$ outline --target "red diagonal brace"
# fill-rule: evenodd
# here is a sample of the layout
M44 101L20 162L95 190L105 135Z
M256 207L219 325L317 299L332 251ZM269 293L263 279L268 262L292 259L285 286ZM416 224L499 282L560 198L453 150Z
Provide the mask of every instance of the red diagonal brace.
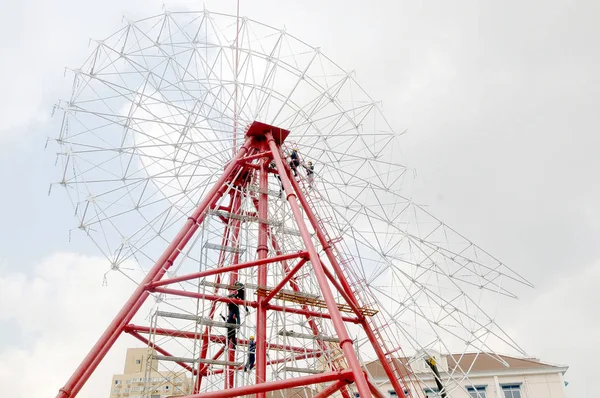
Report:
M151 289L162 286L172 284L189 280L196 279L217 274L226 273L260 265L278 262L295 258L302 257L307 255L307 251L299 251L301 252L292 253L243 263L208 270L200 272L192 273L159 281L154 282L148 285L148 288Z
M264 302L267 303L285 286L288 282L299 270L307 261L307 259L303 257L298 263L292 270L290 270L280 283L264 298Z
M149 294L145 287L150 283L161 279L174 262L187 243L192 237L205 216L207 209L214 204L225 191L224 184L239 166L237 160L245 155L253 140L249 137L239 151L234 159L226 168L223 174L218 180L167 248L146 275L123 307L79 366L66 383L64 387L60 389L57 398L68 398L75 397L122 332L125 325L130 322L133 317L145 301Z
M340 346L345 355L350 368L353 372L355 382L361 397L368 398L372 396L368 385L353 347L353 343L349 336L329 285L317 252L312 240L296 197L303 195L300 190L294 192L287 174L278 148L271 134L266 133L267 141L273 155L281 181L284 187L291 210L298 227L304 244L309 253L309 258L313 267L314 272L328 309L336 332L340 340Z
M322 373L317 375L305 376L290 379L271 381L267 383L257 384L220 391L206 392L199 394L189 395L180 398L225 398L234 396L239 397L254 394L256 394L314 384L330 382L330 381L352 379L353 375L352 370L348 369L346 370Z
M337 382L333 383L329 386L320 392L316 395L313 396L313 398L323 398L331 396L333 394L338 391L345 386L351 382L347 380L338 380Z

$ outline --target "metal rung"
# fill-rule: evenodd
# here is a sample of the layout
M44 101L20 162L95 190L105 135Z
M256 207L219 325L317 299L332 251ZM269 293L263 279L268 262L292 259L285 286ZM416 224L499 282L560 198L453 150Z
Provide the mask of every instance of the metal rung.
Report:
M339 343L340 341L338 338L326 336L318 335L318 336L310 334L297 333L292 331L288 331L281 329L278 334L282 336L309 339L322 341Z
M301 236L301 234L299 230L297 230L285 227L281 227L280 230L281 233L284 234L299 236ZM314 235L313 233L312 235Z
M317 295L309 295L304 293L286 290L283 289L275 294L274 298L280 300L292 302L304 305L307 305L323 309L327 309L327 303ZM378 310L363 307L357 308L363 316L372 316L378 313ZM348 304L336 303L336 305L340 311L348 313L354 313L353 309ZM256 294L260 296L266 296L274 289L267 287L260 287L256 290Z
M239 328L240 326L239 324L233 323L229 323L221 321L215 321L209 318L205 317L201 317L198 321L198 323L203 325L219 327L232 328Z
M292 290L284 289L280 289L276 296L281 295L297 298L313 300L321 298L319 295L302 292L297 292ZM256 285L256 294L260 296L265 296L269 294L273 289L273 288L265 286L260 286ZM286 298L280 298L284 300ZM293 299L288 301L294 301Z
M234 253L242 254L244 253L246 249L220 245L207 242L204 245L205 248Z
M285 367L280 370L284 371L293 372L304 373L315 374L319 374L324 372L324 370L313 369L305 368L287 367Z
M219 283L202 280L201 282L200 280L200 285L215 287L231 290L237 290L238 288L237 286L229 284L223 283Z
M236 214L220 210L210 210L206 213L216 215L221 217L243 221L256 222L264 224L273 225L277 226L282 224L282 222L278 221L261 218L253 216Z
M216 365L229 366L239 367L240 366L244 364L241 362L232 362L224 360L204 359L197 359L196 361L200 363Z
M270 196L280 197L280 192L275 190L267 190L259 188L257 185L252 184L248 186L248 190L249 192L258 193L265 193Z
M199 324L210 326L232 328L239 328L241 325L234 323L229 323L220 321L216 321L211 319L207 317L197 316L189 314L173 313L170 312L156 311L157 316L172 318L188 320L196 322Z
M153 358L157 360L166 361L178 362L189 363L194 363L198 360L192 358L178 357L174 356L170 356L154 355Z
M156 315L160 317L171 318L188 320L198 322L200 321L202 317L190 314L186 314L176 313L170 312L158 311L157 310Z

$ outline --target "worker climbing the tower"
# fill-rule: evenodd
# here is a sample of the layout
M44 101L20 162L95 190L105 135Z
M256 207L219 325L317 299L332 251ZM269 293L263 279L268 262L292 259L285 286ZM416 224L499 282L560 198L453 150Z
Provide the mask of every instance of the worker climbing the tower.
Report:
M305 169L307 174L307 178L309 186L309 188L313 189L314 175L314 166L312 162L313 161L308 161L308 163L307 165L303 164L302 165Z
M280 177L278 173L275 173L275 175L279 181L280 188L279 192L279 196L281 199L283 192L283 185ZM278 170L277 169L275 161L271 161L269 167L274 170Z
M291 160L289 164L293 172L295 177L299 176L298 175L297 172L297 168L300 164L299 154L297 148L293 148L293 149L290 155Z
M221 315L222 319L227 323L226 327L227 331L227 335L225 343L228 349L231 341L231 346L235 351L237 344L237 329L239 326L239 309L237 304L230 302L228 305L228 314L227 318Z
M245 287L243 283L241 281L237 280L234 284L234 292L228 296L231 298L238 299L240 300L245 301ZM239 310L239 306L236 305L237 309L237 317L238 321L240 319ZM244 301L244 306L247 315L249 312L248 308L246 305Z
M254 366L255 361L256 343L254 339L254 335L249 337L248 348L248 360L244 367L244 372L250 371Z

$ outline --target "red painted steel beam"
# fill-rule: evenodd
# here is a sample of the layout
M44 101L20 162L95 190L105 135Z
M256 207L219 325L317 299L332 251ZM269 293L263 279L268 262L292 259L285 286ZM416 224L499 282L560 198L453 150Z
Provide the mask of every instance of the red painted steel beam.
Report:
M241 229L241 219L236 218L231 221L232 236L228 246L239 248L239 236ZM232 196L232 214L237 215L241 214L242 203L241 192L236 192ZM235 371L233 367L228 365L227 367L226 365L227 373L225 380L225 388L234 388L234 383ZM227 347L227 359L230 363L235 361L235 350L231 343ZM238 280L239 271L235 270L229 273L229 284L232 285ZM234 264L239 263L240 255L238 250L234 255L232 262ZM235 321L239 323L239 320Z
M342 287L346 292L348 298L358 306L358 301L355 296L332 249L332 243L328 241L326 236L320 227L317 219L305 197L301 194L298 198L304 210L306 215L314 229L326 255L340 281ZM363 317L361 323L378 358L392 386L400 398L406 398L404 391L387 359L387 358L375 336L371 327L367 320ZM291 183L295 190L301 190L298 182L292 179Z
M138 339L138 340L154 349L163 355L168 356L174 356L159 346L158 346L136 332L132 331L128 331L129 334ZM193 374L196 374L196 370L184 363L180 362L174 362L179 365Z
M152 328L145 326L141 326L133 324L129 324L124 329L127 333L135 332L147 334L153 333L153 334L178 338L196 339L202 334L200 333L188 332L174 329ZM313 353L317 354L321 354L321 350L304 349L306 348L288 345L272 344L270 343L266 345L268 349L277 350L285 350L297 353L305 354L309 354ZM224 343L226 336L212 334L207 337L211 342ZM248 340L246 339L238 339L238 345L248 345Z
M267 370L266 360L267 324L267 302L263 300L259 300L257 308L256 319L256 378L255 383L259 385L266 382ZM258 209L259 217L263 219L268 219L268 173L266 172L268 159L264 159L261 164L259 175L259 204ZM268 225L265 223L259 223L257 254L259 260L267 258L268 254ZM265 264L258 267L258 286L266 286L268 282L267 268ZM265 398L265 392L258 392L256 398Z
M261 265L268 264L305 256L307 255L307 251L299 251L299 252L282 255L259 260L252 261L208 270L184 275L163 280L151 283L148 285L148 289L152 289L158 287L204 277L224 273L230 272Z
M211 330L210 326L206 326L203 331L200 347L199 360L206 359L208 354L209 342L208 336ZM195 381L193 393L197 393L201 390L201 386L204 375L204 371L208 366L200 361L198 363L198 376ZM228 239L231 232L230 224L225 224L221 241L221 246L226 246L228 243ZM217 269L222 268L225 260L225 252L220 251L217 263ZM209 314L209 318L213 319L216 309L217 303L213 301ZM231 200L228 207L231 209L233 202L233 195L230 190L230 195ZM217 274L216 280L218 284L221 279L221 274ZM218 288L215 288L215 293L218 292Z
M57 398L70 398L75 397L122 332L123 328L133 317L145 301L149 294L146 289L146 285L162 278L166 272L172 265L180 253L192 237L205 216L207 209L216 202L226 189L224 185L238 166L237 160L245 155L253 140L249 136L243 145L212 188L193 213L167 248L149 271L128 300L66 383L59 391Z
M346 370L322 373L315 375L305 376L289 379L279 380L273 381L225 390L219 391L205 392L198 394L183 396L180 398L224 398L237 397L268 392L297 387L340 380L351 380L353 376L352 370Z
M370 390L375 397L378 398L387 398L372 382L367 376L367 380Z
M307 258L302 258L294 268L288 272L279 284L263 299L265 303L268 303L285 285L299 270L307 261Z
M294 192L287 174L283 172L284 166L279 150L271 134L266 133L267 141L273 155L282 184L286 193L286 197L298 227L304 244L309 253L309 257L317 280L332 320L334 328L340 340L340 346L353 373L355 382L358 390L362 398L369 398L372 396L353 347L353 341L349 336L336 303L332 292L330 288L317 252L303 217L302 211L297 201L297 197L303 195L301 190Z
M329 386L317 394L312 397L314 398L323 398L328 397L330 396L344 387L350 383L346 380L337 380L339 381L333 383Z
M211 294L190 292L161 287L152 290L153 292L174 295L201 299L219 302L232 302L238 304L245 304L251 307L256 308L259 304L255 301L245 301ZM268 304L266 309L282 312L294 313L308 316L328 319L332 318L331 314L322 313L320 312L276 305ZM349 322L358 324L362 323L358 318L342 316L342 320L345 322Z
M267 365L271 365L288 362L290 361L294 361L312 358L319 357L323 355L324 354L320 351L313 351L315 352L298 355L297 355L293 357L279 358L281 359L272 360L267 362Z
M361 321L364 317L360 311L360 310L353 300L348 296L341 285L337 281L331 273L326 266L323 265L323 267L325 274L336 289L340 293L344 299L354 312Z
M264 151L254 155L246 156L245 157L240 159L239 162L245 162L253 160L258 159L265 157L269 157L270 158L272 156L270 151Z

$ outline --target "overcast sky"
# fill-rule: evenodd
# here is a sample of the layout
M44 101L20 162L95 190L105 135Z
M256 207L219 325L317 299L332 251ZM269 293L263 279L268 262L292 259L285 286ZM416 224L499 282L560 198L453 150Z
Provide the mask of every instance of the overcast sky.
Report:
M266 0L241 1L241 14L282 28L323 51L345 69L356 71L357 79L373 98L383 100L383 110L396 131L408 130L403 153L409 165L417 170L414 198L452 226L530 279L537 288L520 292L520 302L504 304L498 313L502 323L527 352L545 361L571 366L566 376L568 397L591 397L600 349L600 320L597 288L600 280L600 187L597 181L600 168L598 123L600 84L600 2L596 1L361 1L355 0L286 2ZM0 175L2 183L0 202L0 383L12 398L53 396L117 310L132 286L114 277L103 287L104 261L86 238L75 231L69 243L69 231L75 224L72 208L64 194L47 195L49 183L59 179L53 149L44 150L46 138L58 135L59 119L51 117L54 102L69 95L70 79L63 79L64 66L78 67L92 48L88 40L106 37L121 26L122 16L137 20L163 11L160 1L0 0ZM124 350L131 342L121 340L115 353L109 355L83 396L107 397L110 374L121 371ZM205 1L207 9L235 13L235 1ZM166 2L169 8L202 8L202 2Z

